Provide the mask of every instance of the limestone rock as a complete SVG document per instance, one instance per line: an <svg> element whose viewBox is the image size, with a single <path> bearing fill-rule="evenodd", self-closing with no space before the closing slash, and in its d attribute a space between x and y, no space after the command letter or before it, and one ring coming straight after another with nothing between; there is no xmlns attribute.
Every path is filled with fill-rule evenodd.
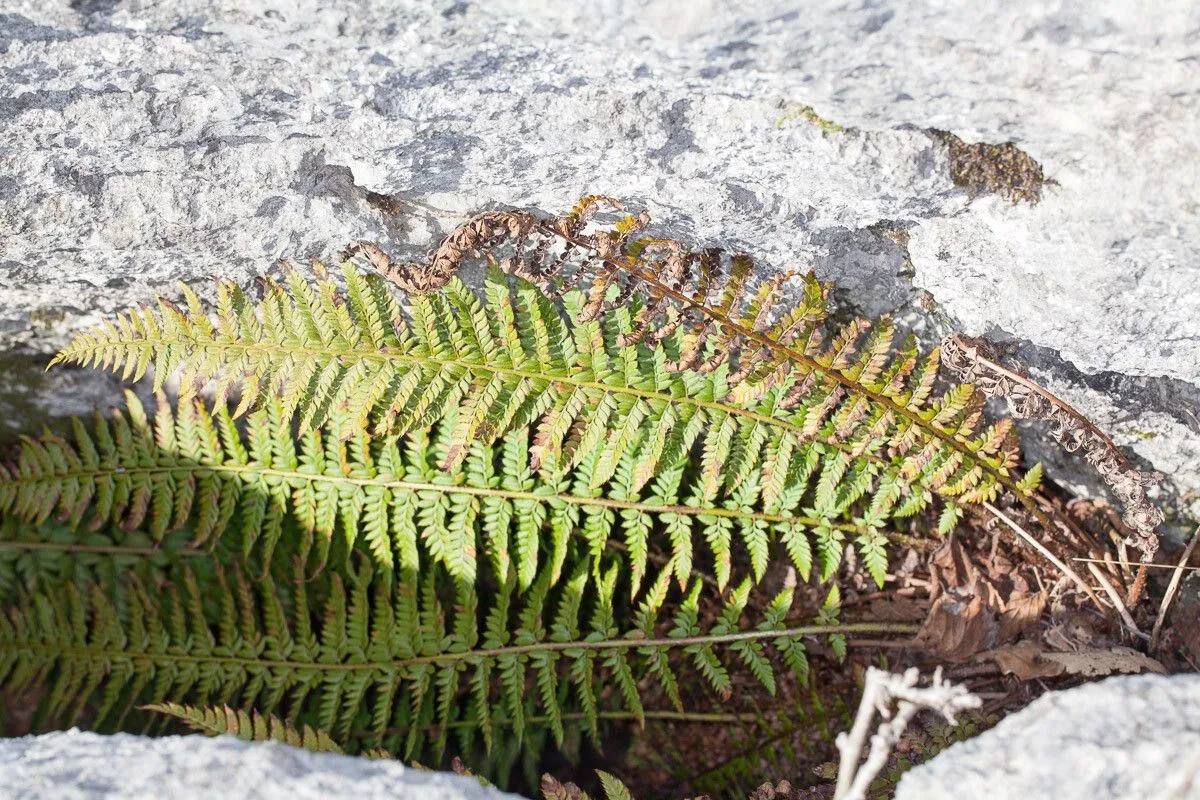
<svg viewBox="0 0 1200 800"><path fill-rule="evenodd" d="M1171 677L1141 675L1116 677L1064 691L1049 693L979 736L954 745L901 777L894 800L1023 800L1050 796L1058 800L1143 800L1147 798L1200 799L1200 675L1182 675Z"/></svg>
<svg viewBox="0 0 1200 800"><path fill-rule="evenodd" d="M175 736L152 738L123 734L105 736L74 730L13 739L0 739L0 796L14 800L158 800L162 798L221 798L225 800L327 800L333 798L376 800L519 800L518 796L485 787L472 778L452 774L414 770L396 762L310 752L274 742L247 742L231 737Z"/></svg>
<svg viewBox="0 0 1200 800"><path fill-rule="evenodd" d="M106 313L218 273L246 283L278 259L330 258L352 238L366 238L412 258L470 213L506 205L563 211L583 192L604 192L650 210L665 232L699 244L748 249L770 270L811 267L846 287L841 297L869 314L896 309L912 317L919 294L929 292L938 311L924 322L934 334L953 328L1011 339L1040 356L1027 366L1143 460L1168 473L1174 489L1200 488L1200 128L1200 7L1186 0L1158 3L1152 15L1132 3L842 2L617 0L572 4L538 0L398 0L350 6L330 0L85 0L9 0L0 20L0 346L42 356ZM1037 205L954 185L962 166L939 130L970 143L1012 141L1050 177ZM1057 476L1086 485L1087 467L1073 463ZM40 398L43 410L60 414L70 406L54 393Z"/></svg>

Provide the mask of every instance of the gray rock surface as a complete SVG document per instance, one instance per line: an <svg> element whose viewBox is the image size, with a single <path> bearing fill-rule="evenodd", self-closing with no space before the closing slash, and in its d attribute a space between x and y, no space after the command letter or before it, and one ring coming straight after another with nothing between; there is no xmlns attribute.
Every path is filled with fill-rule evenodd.
<svg viewBox="0 0 1200 800"><path fill-rule="evenodd" d="M122 734L105 736L75 730L13 739L0 739L0 795L11 800L179 800L328 800L333 797L367 800L520 800L517 796L483 786L473 778L411 769L397 762L364 759L332 754L313 753L273 742L251 744L232 737L178 736L151 738Z"/></svg>
<svg viewBox="0 0 1200 800"><path fill-rule="evenodd" d="M923 290L936 301L935 327L1014 338L1037 376L1185 491L1200 486L1200 126L1200 8L1188 0L1157 3L1153 15L1126 1L1039 3L737 0L602 0L585 4L530 0L409 0L347 4L324 0L179 0L8 0L0 17L0 347L48 354L75 330L116 309L216 273L247 281L280 258L330 257L351 238L374 239L398 254L417 256L469 213L508 205L562 211L584 192L604 192L650 210L666 232L702 244L749 249L770 269L810 266L847 287L843 295L864 311L911 310ZM929 129L947 130L970 142L1016 142L1054 180L1036 206L954 186L947 147ZM793 112L804 104L847 130L828 130ZM1059 476L1086 482L1087 469L1069 468ZM387 197L401 203L398 216L378 208ZM64 410L51 394L40 401L56 414ZM906 246L884 233L906 231Z"/></svg>
<svg viewBox="0 0 1200 800"><path fill-rule="evenodd" d="M1143 675L1118 677L1046 695L979 736L954 745L901 777L894 800L1029 800L1050 797L1060 800L1187 800L1200 799L1200 675L1183 675L1171 677Z"/></svg>

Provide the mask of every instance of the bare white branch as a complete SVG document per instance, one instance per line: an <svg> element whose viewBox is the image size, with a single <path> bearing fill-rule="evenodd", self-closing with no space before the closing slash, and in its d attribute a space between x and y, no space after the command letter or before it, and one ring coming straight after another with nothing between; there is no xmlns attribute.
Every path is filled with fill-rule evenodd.
<svg viewBox="0 0 1200 800"><path fill-rule="evenodd" d="M838 736L836 743L840 753L839 775L835 796L836 800L864 800L871 782L884 766L892 750L915 714L924 708L938 712L951 724L956 724L955 716L960 711L979 707L982 701L960 685L954 685L942 680L942 669L938 666L928 687L917 686L921 675L916 668L910 668L902 675L869 667L865 678L863 698L851 730ZM865 762L859 765L862 750L867 741L872 721L877 711L883 720L874 734L870 736L870 748Z"/></svg>

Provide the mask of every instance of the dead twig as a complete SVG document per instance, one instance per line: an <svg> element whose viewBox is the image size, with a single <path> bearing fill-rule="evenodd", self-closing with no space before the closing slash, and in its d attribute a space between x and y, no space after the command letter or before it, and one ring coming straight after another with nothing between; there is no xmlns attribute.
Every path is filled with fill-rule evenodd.
<svg viewBox="0 0 1200 800"><path fill-rule="evenodd" d="M1087 566L1102 588L1108 596L1128 629L1139 638L1147 638L1139 629L1119 595L1111 583L1094 562L1088 562Z"/></svg>
<svg viewBox="0 0 1200 800"><path fill-rule="evenodd" d="M1185 567L1200 539L1200 526L1198 526L1187 546L1184 550L1177 564L1163 599L1151 634L1150 645L1152 651L1157 650L1159 638L1166 616L1178 590Z"/></svg>
<svg viewBox="0 0 1200 800"><path fill-rule="evenodd" d="M1124 564L1141 567L1174 570L1181 569L1186 572L1189 571L1200 571L1200 567L1174 564L1152 562L1148 563L1142 562L1129 562L1113 561L1112 563L1119 565ZM1110 563L1097 559L1078 557L1071 557L1070 561L1085 563Z"/></svg>

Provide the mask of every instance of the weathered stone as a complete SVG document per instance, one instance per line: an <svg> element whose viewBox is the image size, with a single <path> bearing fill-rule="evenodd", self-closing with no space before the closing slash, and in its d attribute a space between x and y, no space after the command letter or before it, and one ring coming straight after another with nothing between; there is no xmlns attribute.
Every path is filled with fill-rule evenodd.
<svg viewBox="0 0 1200 800"><path fill-rule="evenodd" d="M937 306L924 323L935 333L951 328L1025 342L1033 373L1181 489L1200 488L1200 424L1194 402L1200 377L1200 119L1200 8L1185 0L1159 3L1152 14L1121 0L1075 6L998 3L869 2L853 7L840 3L620 0L578 4L522 0L371 3L351 9L331 0L281 4L265 0L44 2L18 0L0 20L0 344L48 354L72 332L114 310L218 273L246 282L280 258L331 257L352 238L374 239L400 256L417 256L468 213L504 205L562 211L584 192L604 192L650 210L666 233L698 243L751 250L768 270L811 267L847 287L841 296L866 312L911 311L923 289ZM1085 465L1071 462L1055 474L1082 488L1098 486ZM1045 172L1040 203L1012 202L1038 185L1033 165ZM1018 149L969 148L1012 140ZM964 156L998 159L964 167Z"/></svg>
<svg viewBox="0 0 1200 800"><path fill-rule="evenodd" d="M370 800L519 800L518 796L481 785L476 779L452 774L415 770L395 761L373 760L326 753L314 753L274 742L247 742L231 737L176 736L152 738L123 734L105 736L74 730L13 739L0 739L0 796L17 800L157 800L161 798L221 798L225 800L328 800L334 798Z"/></svg>
<svg viewBox="0 0 1200 800"><path fill-rule="evenodd" d="M1051 796L1059 800L1141 800L1145 798L1200 799L1200 675L1183 675L1171 677L1141 675L1117 677L1044 696L977 737L953 745L931 760L903 775L897 788L895 800L1017 800Z"/></svg>

